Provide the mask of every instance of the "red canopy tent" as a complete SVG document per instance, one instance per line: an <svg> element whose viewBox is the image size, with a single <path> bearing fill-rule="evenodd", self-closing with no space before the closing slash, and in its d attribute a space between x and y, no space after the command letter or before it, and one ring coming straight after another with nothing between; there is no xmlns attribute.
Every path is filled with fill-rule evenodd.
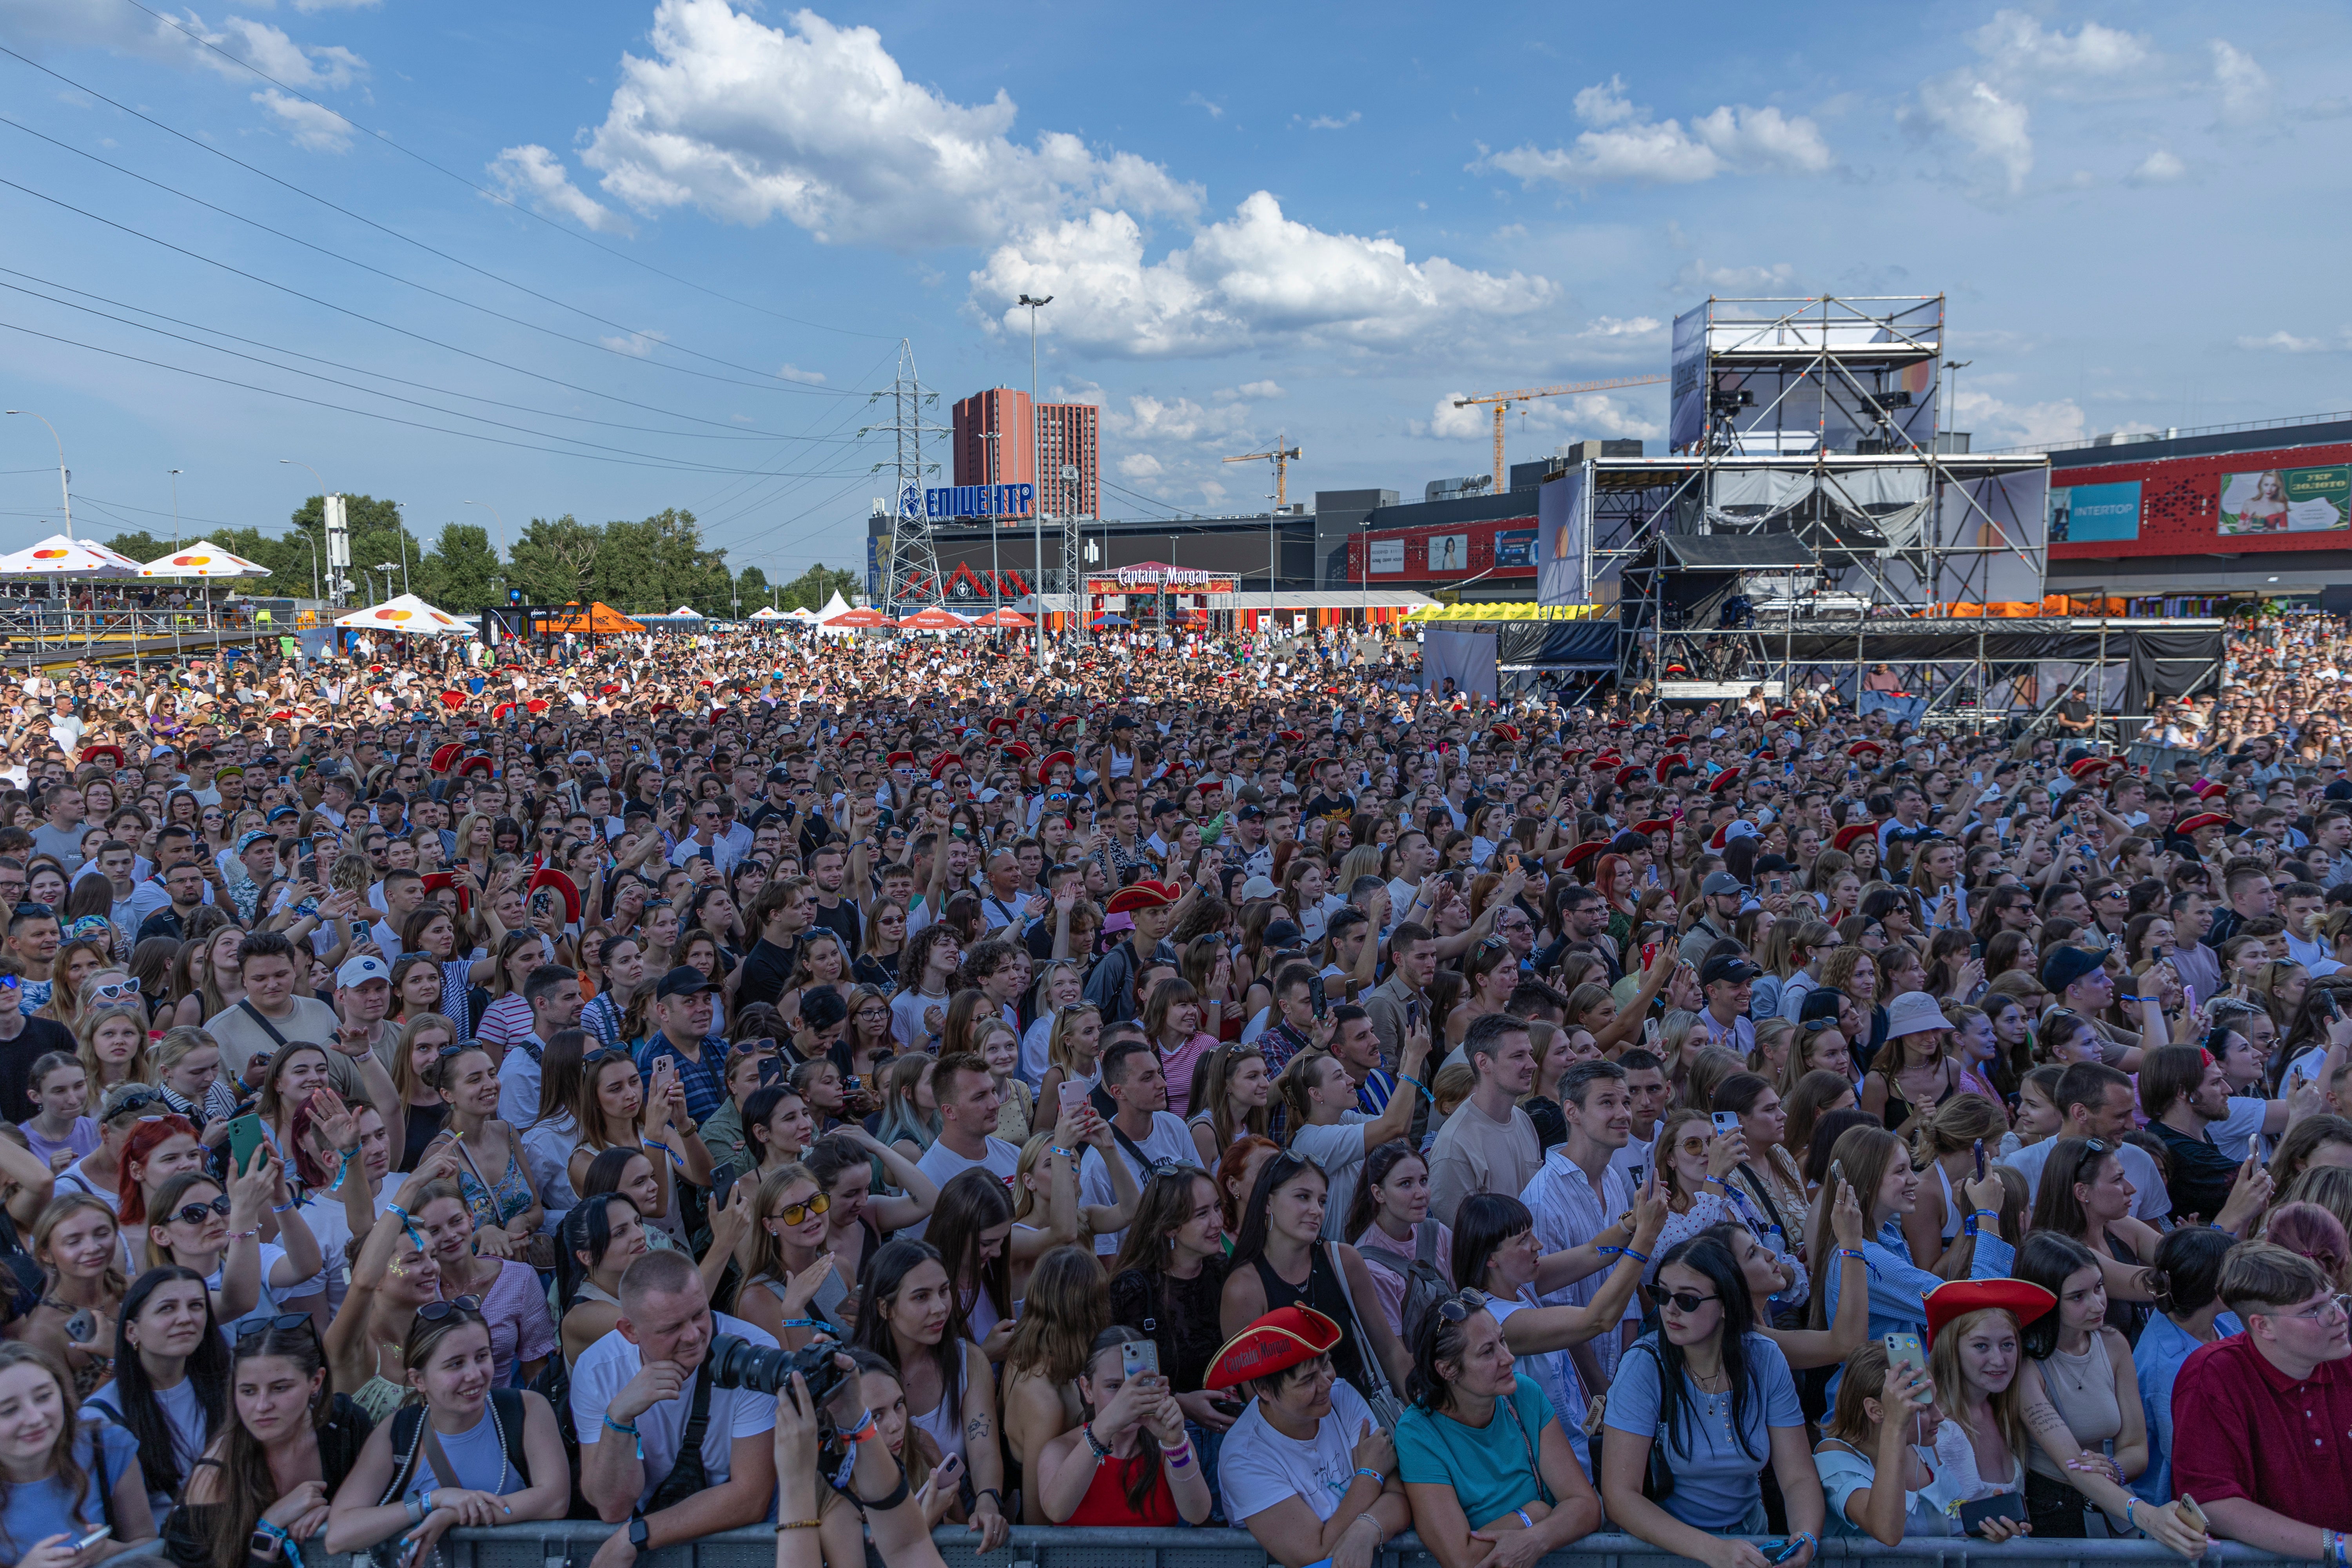
<svg viewBox="0 0 2352 1568"><path fill-rule="evenodd" d="M848 629L874 629L889 627L898 624L879 610L862 606L828 618L820 623L824 626Z"/></svg>
<svg viewBox="0 0 2352 1568"><path fill-rule="evenodd" d="M929 606L901 618L897 624L903 629L929 630L970 630L974 624L940 606Z"/></svg>

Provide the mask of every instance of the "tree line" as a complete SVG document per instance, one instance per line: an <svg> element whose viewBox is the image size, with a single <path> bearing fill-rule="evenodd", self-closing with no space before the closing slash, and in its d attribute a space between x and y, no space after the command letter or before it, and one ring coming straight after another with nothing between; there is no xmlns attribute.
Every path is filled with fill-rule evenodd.
<svg viewBox="0 0 2352 1568"><path fill-rule="evenodd" d="M484 526L447 522L429 546L404 527L394 501L352 494L346 498L354 605L408 590L441 608L463 613L508 603L512 590L528 605L603 602L626 613L662 613L684 605L716 618L772 604L778 608L820 608L836 591L845 598L862 584L858 574L815 563L790 582L772 584L758 564L730 569L724 549L706 548L693 513L674 508L638 521L583 522L571 515L531 519L511 543L509 559L501 563ZM263 597L310 598L323 593L328 579L323 498L314 495L292 514L290 531L274 535L254 527L226 529L205 535L215 544L272 569L270 578L239 580L236 591ZM172 548L147 531L120 533L106 542L136 561L156 560Z"/></svg>

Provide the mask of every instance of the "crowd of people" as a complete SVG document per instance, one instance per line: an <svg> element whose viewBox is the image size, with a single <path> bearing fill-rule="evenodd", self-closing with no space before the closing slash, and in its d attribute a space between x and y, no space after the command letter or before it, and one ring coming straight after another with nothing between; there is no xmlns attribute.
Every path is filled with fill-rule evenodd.
<svg viewBox="0 0 2352 1568"><path fill-rule="evenodd" d="M1603 1527L1718 1568L1805 1567L1827 1537L2141 1537L2191 1559L2218 1539L2342 1565L2352 1524L2351 784L2310 684L2346 634L2313 622L2234 646L2229 742L2151 773L2059 734L1947 736L1835 710L1483 701L1424 689L1405 642L1138 637L1036 664L1025 645L767 636L612 641L516 661L418 641L350 658L82 669L0 685L0 1561L67 1568L143 1553L194 1566L367 1549L423 1564L449 1530L602 1520L595 1565L764 1521L789 1568L934 1562L941 1526L993 1552L1017 1525L1234 1526L1287 1568L1360 1568L1407 1530L1446 1568L1520 1568Z"/></svg>

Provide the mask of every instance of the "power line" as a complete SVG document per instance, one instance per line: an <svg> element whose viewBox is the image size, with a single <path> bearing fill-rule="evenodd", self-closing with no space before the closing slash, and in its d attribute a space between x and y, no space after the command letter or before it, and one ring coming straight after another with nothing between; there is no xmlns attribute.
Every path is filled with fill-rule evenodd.
<svg viewBox="0 0 2352 1568"><path fill-rule="evenodd" d="M9 268L0 267L0 276L24 279L60 291L201 332L298 359L444 395L546 417L575 421L603 427L683 438L749 441L803 441L816 438L726 425L722 422L682 414L668 416L712 426L725 433L714 436L603 420L557 410L537 408L404 378L299 351L181 319ZM40 298L48 297L0 281L0 287ZM52 300L72 309L88 309L66 300ZM123 323L151 331L139 322Z"/></svg>
<svg viewBox="0 0 2352 1568"><path fill-rule="evenodd" d="M843 395L838 391L799 384L782 384L764 372L689 350L680 351L762 378L757 382L744 382L658 361L604 342L579 338L415 281L277 228L52 137L13 120L0 119L0 122L64 151L266 234L402 286L566 342L677 373L759 390L816 395ZM677 346L656 334L635 331L582 311L583 315L642 341L664 346Z"/></svg>
<svg viewBox="0 0 2352 1568"><path fill-rule="evenodd" d="M564 237L649 272L730 304L794 324L848 336L894 342L896 335L869 333L788 315L731 296L646 262L546 217L503 193L489 190L392 140L388 135L366 126L200 37L177 21L136 0L126 0L127 4L189 37L192 41L284 91L327 112L373 140L495 202L500 204Z"/></svg>
<svg viewBox="0 0 2352 1568"><path fill-rule="evenodd" d="M0 178L0 184L94 222L314 305L462 357L585 395L671 417L693 417L515 365L430 337L283 284L106 217L13 181Z"/></svg>
<svg viewBox="0 0 2352 1568"><path fill-rule="evenodd" d="M758 472L688 461L645 461L593 452L577 452L513 441L470 431L454 430L394 416L339 405L266 386L241 382L47 332L0 320L0 330L14 331L27 336L206 381L365 418L500 446L617 465L687 472L740 474ZM801 477L835 477L822 473Z"/></svg>

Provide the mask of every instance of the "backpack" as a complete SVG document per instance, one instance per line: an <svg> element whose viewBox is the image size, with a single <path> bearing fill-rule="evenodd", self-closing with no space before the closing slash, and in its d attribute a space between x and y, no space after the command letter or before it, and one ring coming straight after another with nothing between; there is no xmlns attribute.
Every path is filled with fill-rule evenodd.
<svg viewBox="0 0 2352 1568"><path fill-rule="evenodd" d="M1426 1317L1438 1302L1455 1293L1434 1265L1437 1225L1424 1221L1419 1231L1415 1255L1409 1264L1400 1261L1392 1249L1358 1246L1358 1253L1367 1264L1402 1279L1405 1285L1400 1307L1401 1334L1407 1346L1416 1343Z"/></svg>

